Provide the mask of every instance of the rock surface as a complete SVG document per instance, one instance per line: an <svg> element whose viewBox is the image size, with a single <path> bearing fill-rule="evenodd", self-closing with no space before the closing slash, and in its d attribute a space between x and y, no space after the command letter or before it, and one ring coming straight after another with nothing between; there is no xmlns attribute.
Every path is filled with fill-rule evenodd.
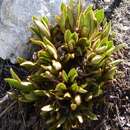
<svg viewBox="0 0 130 130"><path fill-rule="evenodd" d="M26 56L28 55L26 50L28 49L28 44L27 46L28 38L29 38L31 34L29 30L29 26L31 21L31 17L34 16L39 16L44 15L48 16L52 21L54 18L53 16L58 13L59 13L59 8L58 8L62 0L0 0L0 57L4 58L4 59L8 58L11 59L12 62L15 62L17 56ZM63 2L67 3L67 0L63 0Z"/></svg>

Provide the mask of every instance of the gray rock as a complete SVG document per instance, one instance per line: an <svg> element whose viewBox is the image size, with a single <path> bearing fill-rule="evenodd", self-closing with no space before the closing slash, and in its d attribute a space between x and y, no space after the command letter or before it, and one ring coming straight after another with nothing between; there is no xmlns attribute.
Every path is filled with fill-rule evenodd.
<svg viewBox="0 0 130 130"><path fill-rule="evenodd" d="M21 56L25 56L25 53L28 45L27 44L29 38L31 34L29 30L29 24L30 26L32 16L42 16L46 15L52 22L54 19L54 15L59 13L59 6L61 2L61 0L0 0L0 57L5 58L3 59L7 58L11 59L12 63L16 61L16 57ZM63 2L67 3L67 0L63 0Z"/></svg>

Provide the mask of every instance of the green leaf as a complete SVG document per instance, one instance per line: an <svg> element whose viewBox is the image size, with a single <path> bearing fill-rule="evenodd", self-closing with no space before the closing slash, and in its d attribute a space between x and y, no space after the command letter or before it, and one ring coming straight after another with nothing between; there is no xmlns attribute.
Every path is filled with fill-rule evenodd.
<svg viewBox="0 0 130 130"><path fill-rule="evenodd" d="M65 32L64 37L65 42L68 43L71 39L71 34L72 34L70 30L68 28Z"/></svg>
<svg viewBox="0 0 130 130"><path fill-rule="evenodd" d="M103 53L107 50L107 46L102 46L98 48L95 49L97 50L95 50L97 54L99 54Z"/></svg>
<svg viewBox="0 0 130 130"><path fill-rule="evenodd" d="M75 83L71 85L71 90L75 92L78 92L79 88L80 87L76 84L78 83Z"/></svg>
<svg viewBox="0 0 130 130"><path fill-rule="evenodd" d="M78 92L81 93L86 93L89 92L85 89L81 87L80 86Z"/></svg>
<svg viewBox="0 0 130 130"><path fill-rule="evenodd" d="M71 98L71 94L68 92L67 91L64 95L65 98Z"/></svg>
<svg viewBox="0 0 130 130"><path fill-rule="evenodd" d="M26 103L30 103L34 101L26 99L24 96L19 96L18 99L18 101Z"/></svg>
<svg viewBox="0 0 130 130"><path fill-rule="evenodd" d="M18 57L17 59L17 63L21 64L22 63L26 61L27 60L21 57Z"/></svg>
<svg viewBox="0 0 130 130"><path fill-rule="evenodd" d="M13 70L14 69L10 68L10 72L12 76L12 78L17 80L17 81L21 82L21 80L18 76Z"/></svg>
<svg viewBox="0 0 130 130"><path fill-rule="evenodd" d="M35 63L34 63L30 61L26 61L20 64L20 65L28 69L29 69L35 66Z"/></svg>
<svg viewBox="0 0 130 130"><path fill-rule="evenodd" d="M20 89L24 92L29 92L36 89L35 85L34 87L33 84L30 82L23 81L22 80Z"/></svg>
<svg viewBox="0 0 130 130"><path fill-rule="evenodd" d="M76 110L77 106L77 104L73 103L72 102L71 106L70 106L73 111Z"/></svg>
<svg viewBox="0 0 130 130"><path fill-rule="evenodd" d="M102 33L102 38L107 37L108 37L111 31L111 22L109 22L104 29Z"/></svg>
<svg viewBox="0 0 130 130"><path fill-rule="evenodd" d="M92 58L91 63L93 64L97 64L104 58L100 55L96 55L96 56Z"/></svg>
<svg viewBox="0 0 130 130"><path fill-rule="evenodd" d="M24 93L23 95L25 99L29 101L29 102L33 102L38 100L38 97L32 92L28 94L26 94Z"/></svg>
<svg viewBox="0 0 130 130"><path fill-rule="evenodd" d="M87 34L89 34L90 37L91 35L95 30L97 27L97 23L95 15L93 11L91 10L87 12L84 17L85 17L84 20L84 25L87 29L87 31L88 29Z"/></svg>
<svg viewBox="0 0 130 130"><path fill-rule="evenodd" d="M79 17L82 10L82 8L81 1L79 0L77 7L77 14L78 12L77 19Z"/></svg>
<svg viewBox="0 0 130 130"><path fill-rule="evenodd" d="M35 87L29 82L20 82L17 80L9 78L5 78L5 80L8 84L9 83L10 86L16 88L16 89L21 91L24 92L29 92L37 88Z"/></svg>
<svg viewBox="0 0 130 130"><path fill-rule="evenodd" d="M52 65L56 71L59 71L62 67L61 63L57 61L53 60L52 61Z"/></svg>
<svg viewBox="0 0 130 130"><path fill-rule="evenodd" d="M47 95L47 92L44 90L34 90L33 93L37 96L43 96Z"/></svg>
<svg viewBox="0 0 130 130"><path fill-rule="evenodd" d="M72 10L68 7L67 10L67 12L69 23L72 29L74 28L74 18Z"/></svg>
<svg viewBox="0 0 130 130"><path fill-rule="evenodd" d="M71 38L76 42L78 42L78 35L75 31L72 35L71 33Z"/></svg>
<svg viewBox="0 0 130 130"><path fill-rule="evenodd" d="M35 38L31 38L30 40L32 44L40 46L44 48L46 48L46 46L42 41L34 39Z"/></svg>
<svg viewBox="0 0 130 130"><path fill-rule="evenodd" d="M104 9L99 9L101 10L96 10L95 15L96 18L98 22L98 24L101 24L103 22L104 18Z"/></svg>
<svg viewBox="0 0 130 130"><path fill-rule="evenodd" d="M60 25L61 29L64 34L65 31L65 24L67 17L67 8L65 4L63 2L61 5L61 12L62 12L59 25Z"/></svg>
<svg viewBox="0 0 130 130"><path fill-rule="evenodd" d="M49 42L51 41L49 40L45 37L43 39L44 44L47 45L48 45L54 48L55 50L55 45L54 47L53 43Z"/></svg>
<svg viewBox="0 0 130 130"><path fill-rule="evenodd" d="M51 35L49 29L47 28L46 27L41 21L35 19L34 21L33 19L33 21L38 28L41 33L42 33L43 37L45 36L49 38L50 38Z"/></svg>
<svg viewBox="0 0 130 130"><path fill-rule="evenodd" d="M67 74L63 69L62 73L62 77L65 82L69 81L68 80L68 75Z"/></svg>
<svg viewBox="0 0 130 130"><path fill-rule="evenodd" d="M105 56L109 56L114 52L115 48L115 46L112 47L105 52L104 54Z"/></svg>
<svg viewBox="0 0 130 130"><path fill-rule="evenodd" d="M46 46L48 53L56 59L58 58L57 52L55 48L49 45L46 45Z"/></svg>
<svg viewBox="0 0 130 130"><path fill-rule="evenodd" d="M98 120L97 116L93 113L89 111L87 114L87 117L92 120Z"/></svg>
<svg viewBox="0 0 130 130"><path fill-rule="evenodd" d="M45 105L47 106L43 106L41 109L41 111L46 112L52 111L53 109L51 105Z"/></svg>
<svg viewBox="0 0 130 130"><path fill-rule="evenodd" d="M52 58L53 57L50 57L49 53L46 51L41 50L39 51L38 52L38 58L40 58L40 57L49 62L51 62Z"/></svg>
<svg viewBox="0 0 130 130"><path fill-rule="evenodd" d="M45 16L44 16L40 19L43 21L44 20L47 25L49 25L49 21L47 17Z"/></svg>
<svg viewBox="0 0 130 130"><path fill-rule="evenodd" d="M42 24L48 29L46 30L49 30L48 26L48 22L47 18L43 17L41 19Z"/></svg>
<svg viewBox="0 0 130 130"><path fill-rule="evenodd" d="M57 121L56 126L57 124L57 128L61 127L62 123L63 125L66 119L66 117L62 117Z"/></svg>
<svg viewBox="0 0 130 130"><path fill-rule="evenodd" d="M76 69L74 68L73 68L69 71L68 76L69 79L72 83L74 81L77 76L78 78L78 74Z"/></svg>
<svg viewBox="0 0 130 130"><path fill-rule="evenodd" d="M93 5L91 4L85 9L84 14L88 13L88 12L93 10Z"/></svg>
<svg viewBox="0 0 130 130"><path fill-rule="evenodd" d="M72 38L68 43L68 46L69 50L73 50L75 46L76 43L75 42Z"/></svg>
<svg viewBox="0 0 130 130"><path fill-rule="evenodd" d="M109 71L105 73L105 79L110 80L114 79L115 74L117 69L117 67L112 67L112 68L108 70Z"/></svg>
<svg viewBox="0 0 130 130"><path fill-rule="evenodd" d="M87 101L87 102L91 100L92 100L93 96L91 92L89 92L86 94L85 101Z"/></svg>
<svg viewBox="0 0 130 130"><path fill-rule="evenodd" d="M78 115L76 116L78 120L81 124L83 123L83 119L82 115Z"/></svg>
<svg viewBox="0 0 130 130"><path fill-rule="evenodd" d="M74 99L75 103L79 106L81 103L81 96L80 95L76 95Z"/></svg>
<svg viewBox="0 0 130 130"><path fill-rule="evenodd" d="M5 78L5 82L6 80L7 84L8 82L11 87L16 87L14 88L19 89L21 86L21 84L18 80L9 78Z"/></svg>
<svg viewBox="0 0 130 130"><path fill-rule="evenodd" d="M78 28L82 29L81 28L84 26L84 17L83 13L81 13L78 20Z"/></svg>
<svg viewBox="0 0 130 130"><path fill-rule="evenodd" d="M89 47L90 45L90 43L88 39L84 37L82 38L80 38L78 42L79 44L84 46L85 47Z"/></svg>
<svg viewBox="0 0 130 130"><path fill-rule="evenodd" d="M45 66L46 65L41 65L41 66L44 70L53 71L53 67L51 65Z"/></svg>
<svg viewBox="0 0 130 130"><path fill-rule="evenodd" d="M37 35L39 39L40 38L42 41L42 35L37 27L38 26L33 25L33 27L30 27L31 30L33 34Z"/></svg>
<svg viewBox="0 0 130 130"><path fill-rule="evenodd" d="M65 84L63 83L58 83L56 86L55 90L66 90L67 88Z"/></svg>
<svg viewBox="0 0 130 130"><path fill-rule="evenodd" d="M64 13L66 9L66 5L63 3L61 3L61 9L62 13Z"/></svg>

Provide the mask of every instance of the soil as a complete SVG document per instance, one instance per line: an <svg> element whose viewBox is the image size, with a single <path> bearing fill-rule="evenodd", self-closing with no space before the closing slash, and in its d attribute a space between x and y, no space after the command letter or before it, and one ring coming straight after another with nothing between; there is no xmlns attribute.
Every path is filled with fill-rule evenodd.
<svg viewBox="0 0 130 130"><path fill-rule="evenodd" d="M115 58L124 59L124 61L118 66L120 73L118 73L116 80L114 80L112 84L108 85L108 87L106 88L104 96L106 100L105 99L105 104L101 105L100 107L95 105L94 109L99 118L99 120L98 121L86 122L85 125L85 129L81 129L84 130L130 130L130 36L130 1L128 0L114 0L107 4L105 3L101 0L99 0L99 1L95 3L95 7L101 8L101 7L105 8L106 15L109 21L111 18L112 24L112 28L113 30L116 34L115 40L115 44L118 44L122 42L127 43L128 47L120 52L116 55L115 54ZM4 60L0 59L0 130L47 130L43 127L44 125L44 120L36 114L38 112L34 108L32 104L19 104L15 101L13 101L9 99L6 93L8 91L12 89L4 82L4 78L9 77L10 77L9 68L11 67L24 79L28 74L28 72L22 68L17 64L13 64L8 60Z"/></svg>

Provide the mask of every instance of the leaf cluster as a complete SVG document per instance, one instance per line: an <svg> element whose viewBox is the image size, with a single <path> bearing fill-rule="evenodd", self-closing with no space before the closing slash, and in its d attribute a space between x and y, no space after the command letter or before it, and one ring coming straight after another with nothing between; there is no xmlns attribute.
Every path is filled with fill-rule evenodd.
<svg viewBox="0 0 130 130"><path fill-rule="evenodd" d="M70 0L70 5L61 4L61 14L58 16L56 16L56 26L51 25L46 17L41 17L39 18L33 17L33 22L31 28L33 35L30 40L32 44L34 44L40 48L37 52L34 53L32 60L28 61L22 58L18 58L18 62L30 72L30 74L27 78L26 81L22 81L12 69L10 69L13 78L6 78L5 80L13 87L18 91L19 94L13 93L13 97L22 102L33 102L37 107L41 106L41 115L43 115L50 130L55 129L61 127L65 130L73 128L77 128L84 122L88 120L97 120L96 116L93 112L93 100L103 94L104 87L106 82L115 78L115 74L117 70L117 66L122 60L113 60L113 54L125 45L121 44L119 46L115 46L110 36L111 32L111 23L106 21L106 19L104 16L104 10L102 9L93 10L91 5L84 10L80 1L76 7L76 11L74 11L74 1Z"/></svg>

